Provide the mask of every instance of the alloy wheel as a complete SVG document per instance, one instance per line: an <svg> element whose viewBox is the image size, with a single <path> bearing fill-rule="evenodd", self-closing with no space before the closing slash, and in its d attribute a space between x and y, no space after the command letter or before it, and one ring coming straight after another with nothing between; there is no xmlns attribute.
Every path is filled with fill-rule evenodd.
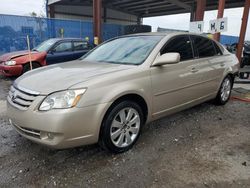
<svg viewBox="0 0 250 188"><path fill-rule="evenodd" d="M119 111L113 120L110 129L110 137L113 144L117 147L121 148L126 147L132 144L136 139L139 133L141 122L139 114L134 108L130 107L129 108L125 108Z"/></svg>
<svg viewBox="0 0 250 188"><path fill-rule="evenodd" d="M229 78L228 78L224 79L224 80L222 84L221 91L221 99L223 102L227 101L229 97L231 92L231 88L232 86L231 82Z"/></svg>

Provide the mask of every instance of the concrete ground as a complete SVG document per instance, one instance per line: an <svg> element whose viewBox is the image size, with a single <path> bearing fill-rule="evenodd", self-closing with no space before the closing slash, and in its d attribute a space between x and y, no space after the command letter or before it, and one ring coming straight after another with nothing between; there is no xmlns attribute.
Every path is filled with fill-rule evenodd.
<svg viewBox="0 0 250 188"><path fill-rule="evenodd" d="M8 123L6 117L6 103L5 99L12 80L0 78L0 187L109 187L166 187L191 188L195 187L202 188L216 187L221 188L246 188L250 187L250 104L236 100L230 101L226 106L215 106L209 102L203 104L157 121L145 126L142 131L142 135L133 149L125 153L117 155L112 155L102 150L96 145L65 150L51 150L45 147L33 143L18 135Z"/></svg>

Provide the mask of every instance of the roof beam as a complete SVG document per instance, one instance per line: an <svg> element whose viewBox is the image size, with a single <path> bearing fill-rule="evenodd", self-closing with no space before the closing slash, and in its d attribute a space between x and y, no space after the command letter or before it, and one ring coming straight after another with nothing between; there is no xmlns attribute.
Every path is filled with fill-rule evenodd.
<svg viewBox="0 0 250 188"><path fill-rule="evenodd" d="M164 15L162 12L163 12L162 10L160 11L150 13L146 14L144 14L140 15L144 18L149 17L161 16L168 15L170 15L184 13L188 12L186 11L188 10L182 9L178 10L174 10L166 11Z"/></svg>
<svg viewBox="0 0 250 188"><path fill-rule="evenodd" d="M119 7L119 4L123 4L126 3L124 4L134 2L134 0L119 0L117 1L112 2L112 5L116 5L114 6L118 5Z"/></svg>
<svg viewBox="0 0 250 188"><path fill-rule="evenodd" d="M164 5L152 6L140 8L138 8L132 11L138 12L143 11L145 11L143 10L150 12L151 12L151 10L157 9L161 9L162 11L162 8L166 8L173 7L173 5L171 4L166 4Z"/></svg>
<svg viewBox="0 0 250 188"><path fill-rule="evenodd" d="M127 11L134 12L149 11L153 9L161 8L167 8L171 6L174 6L182 8L186 10L188 11L186 12L190 12L192 7L186 3L181 2L178 0L163 0L159 1L149 0L143 0L141 1L137 1L132 3L128 3L124 5L122 5L118 6L122 9L126 9ZM165 12L164 10L163 12Z"/></svg>
<svg viewBox="0 0 250 188"><path fill-rule="evenodd" d="M130 3L119 5L116 6L123 7L133 7L142 6L148 4L163 3L167 1L165 0L156 1L152 0L144 0L140 1L137 1Z"/></svg>
<svg viewBox="0 0 250 188"><path fill-rule="evenodd" d="M152 8L156 6L164 6L169 5L167 6L171 5L169 6L173 5L165 2L153 2L155 3L150 3L146 4L146 3L142 5L133 6L129 7L125 7L129 10L136 10L148 8Z"/></svg>
<svg viewBox="0 0 250 188"><path fill-rule="evenodd" d="M169 0L167 1L177 6L187 10L191 10L191 6L185 3L180 1L181 0Z"/></svg>

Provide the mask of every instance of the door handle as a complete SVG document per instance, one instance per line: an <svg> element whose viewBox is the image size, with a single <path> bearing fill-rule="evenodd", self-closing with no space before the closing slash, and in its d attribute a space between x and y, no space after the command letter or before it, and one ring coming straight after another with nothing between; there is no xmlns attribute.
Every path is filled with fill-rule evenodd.
<svg viewBox="0 0 250 188"><path fill-rule="evenodd" d="M192 73L195 73L199 71L197 68L193 67L191 70Z"/></svg>

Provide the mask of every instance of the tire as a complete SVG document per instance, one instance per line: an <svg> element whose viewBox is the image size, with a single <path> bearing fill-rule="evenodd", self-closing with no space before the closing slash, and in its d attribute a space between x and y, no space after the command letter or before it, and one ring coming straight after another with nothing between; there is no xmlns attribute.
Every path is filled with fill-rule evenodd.
<svg viewBox="0 0 250 188"><path fill-rule="evenodd" d="M144 119L141 107L137 103L130 101L123 101L112 107L107 113L103 121L99 141L99 145L104 149L110 152L115 153L121 153L131 149L138 139L140 135L141 129L144 123Z"/></svg>
<svg viewBox="0 0 250 188"><path fill-rule="evenodd" d="M23 74L31 70L30 65L30 63L26 63L23 67ZM41 65L40 64L36 62L32 62L32 69L35 69L41 67Z"/></svg>
<svg viewBox="0 0 250 188"><path fill-rule="evenodd" d="M220 105L224 105L229 101L231 94L233 84L233 80L230 76L226 76L222 82L222 83L219 90L217 95L215 99L215 104Z"/></svg>

